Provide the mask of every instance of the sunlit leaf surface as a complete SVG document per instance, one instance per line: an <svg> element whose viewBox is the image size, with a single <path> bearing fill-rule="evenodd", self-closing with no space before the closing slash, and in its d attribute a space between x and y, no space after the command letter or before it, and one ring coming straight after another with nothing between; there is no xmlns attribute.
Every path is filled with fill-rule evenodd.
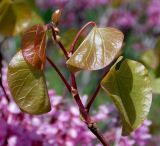
<svg viewBox="0 0 160 146"><path fill-rule="evenodd" d="M101 83L101 86L107 93L112 99L119 111L122 119L123 131L122 135L127 135L139 126L144 120L147 116L150 109L152 98L152 94L151 85L147 70L145 68L141 63L132 60L126 59L121 63L117 63L117 65L113 66L109 72L104 78Z"/></svg>
<svg viewBox="0 0 160 146"><path fill-rule="evenodd" d="M45 79L43 72L34 68L28 64L26 62L23 57L22 52L20 51L14 56L9 65L8 70L8 82L11 93L16 103L17 103L21 110L30 114L41 114L49 112L51 108L50 103L48 96Z"/></svg>
<svg viewBox="0 0 160 146"><path fill-rule="evenodd" d="M45 64L46 56L46 30L45 26L37 25L36 25L32 27L25 32L22 38L22 52L24 57L29 64L30 64L34 67L39 69L43 69Z"/></svg>
<svg viewBox="0 0 160 146"><path fill-rule="evenodd" d="M120 51L120 50L122 46L123 39L124 37L122 32L114 28L109 28L111 27L105 28L100 28L94 27L92 30L84 40L79 47L67 62L67 64L71 71L88 70L98 70L103 68L110 64Z"/></svg>
<svg viewBox="0 0 160 146"><path fill-rule="evenodd" d="M7 35L5 36L10 36L18 34L22 32L27 28L35 24L42 23L42 21L40 17L34 12L32 11L27 2L28 1L22 0L0 0L0 34Z"/></svg>

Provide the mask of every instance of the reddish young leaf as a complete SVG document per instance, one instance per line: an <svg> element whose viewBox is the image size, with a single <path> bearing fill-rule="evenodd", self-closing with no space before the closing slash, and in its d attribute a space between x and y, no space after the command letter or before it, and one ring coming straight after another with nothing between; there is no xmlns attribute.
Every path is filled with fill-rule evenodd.
<svg viewBox="0 0 160 146"><path fill-rule="evenodd" d="M36 25L32 27L25 32L22 38L22 52L25 59L28 63L34 67L40 69L41 71L44 67L46 58L46 50L45 52L46 46L46 26Z"/></svg>

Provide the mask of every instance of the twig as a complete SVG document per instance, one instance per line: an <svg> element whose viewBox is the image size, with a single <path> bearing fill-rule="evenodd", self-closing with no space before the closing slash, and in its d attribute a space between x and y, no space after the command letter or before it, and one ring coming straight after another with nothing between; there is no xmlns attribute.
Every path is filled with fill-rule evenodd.
<svg viewBox="0 0 160 146"><path fill-rule="evenodd" d="M108 144L103 136L103 134L102 136L99 130L96 125L96 123L92 123L94 124L88 125L88 127L93 134L94 132L94 134L100 141L104 146L109 146L109 144Z"/></svg>
<svg viewBox="0 0 160 146"><path fill-rule="evenodd" d="M50 24L47 24L47 28L52 30L52 34L54 41L58 44L60 48L63 52L66 58L69 59L68 54L65 48L62 44L60 40L57 40L57 36L55 30L54 26L55 27L52 23L48 23Z"/></svg>
<svg viewBox="0 0 160 146"><path fill-rule="evenodd" d="M2 62L3 58L1 50L2 46L4 43L8 38L9 37L5 37L0 43L0 85L7 100L9 103L10 100L6 92L2 82Z"/></svg>
<svg viewBox="0 0 160 146"><path fill-rule="evenodd" d="M91 98L90 99L86 106L87 111L89 114L89 111L91 107L91 106L93 103L96 97L99 92L100 88L100 84L97 85L99 86L97 86L95 91Z"/></svg>
<svg viewBox="0 0 160 146"><path fill-rule="evenodd" d="M84 121L90 130L99 140L104 146L109 146L109 145L102 135L100 133L97 127L96 128L96 123L94 123L91 119L91 118L88 113L87 110L83 104L79 95L77 86L75 76L75 74L71 72L71 77L72 87L71 87L63 76L60 72L59 70L53 62L47 57L47 59L52 66L56 71L61 78L65 84L67 88L74 98L79 108L79 109ZM51 27L52 31L53 38L54 38L56 43L60 45L59 46L62 50L64 54L65 55L67 60L68 60L70 56L68 54L72 53L74 52L74 48L77 41L80 35L85 28L90 25L96 25L95 22L89 22L81 29L75 38L72 44L72 46L70 52L71 53L68 53L63 45L60 41L56 41L56 34L54 30L53 26ZM94 96L96 96L95 94ZM98 94L98 91L97 92Z"/></svg>
<svg viewBox="0 0 160 146"><path fill-rule="evenodd" d="M77 92L77 93L74 97L76 101L76 102L78 105L81 113L83 117L85 122L90 130L99 140L104 146L109 146L108 142L107 142L101 134L96 126L96 123L93 122L90 117L86 109L81 101L80 97L79 96L77 87L76 83L75 76L72 72L71 74L72 85L73 87Z"/></svg>

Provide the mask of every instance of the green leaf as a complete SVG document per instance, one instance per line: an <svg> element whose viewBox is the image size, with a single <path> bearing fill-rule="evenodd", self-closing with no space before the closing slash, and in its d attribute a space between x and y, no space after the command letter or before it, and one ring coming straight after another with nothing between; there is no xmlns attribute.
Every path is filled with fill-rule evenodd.
<svg viewBox="0 0 160 146"><path fill-rule="evenodd" d="M67 62L68 67L71 71L88 70L98 70L103 68L110 64L118 54L119 53L122 46L123 39L124 37L122 32L114 28L106 27L108 28L100 28L94 27L92 30L84 40L79 47Z"/></svg>
<svg viewBox="0 0 160 146"><path fill-rule="evenodd" d="M22 53L24 57L25 60L31 65L35 68L43 70L45 65L46 59L46 34L47 28L45 26L41 25L34 25L26 31L22 37Z"/></svg>
<svg viewBox="0 0 160 146"><path fill-rule="evenodd" d="M13 58L10 63L8 69L8 84L12 95L16 103L17 103L21 110L30 114L43 114L49 112L51 109L50 101L49 101L47 89L45 79L43 72L34 68L28 64L26 62L24 59L21 51L19 51Z"/></svg>
<svg viewBox="0 0 160 146"><path fill-rule="evenodd" d="M29 27L33 25L38 23L42 23L42 19L34 12L32 11L27 2L28 1L22 0L1 0L0 3L0 34L7 35L5 36L10 36L18 34L24 31Z"/></svg>
<svg viewBox="0 0 160 146"><path fill-rule="evenodd" d="M132 60L126 59L121 63L121 62L116 63L111 69L107 75L104 78L101 83L101 86L112 99L120 113L122 120L123 130L122 135L127 135L138 127L146 118L150 109L152 98L152 90L149 76L147 71L145 67L140 63Z"/></svg>

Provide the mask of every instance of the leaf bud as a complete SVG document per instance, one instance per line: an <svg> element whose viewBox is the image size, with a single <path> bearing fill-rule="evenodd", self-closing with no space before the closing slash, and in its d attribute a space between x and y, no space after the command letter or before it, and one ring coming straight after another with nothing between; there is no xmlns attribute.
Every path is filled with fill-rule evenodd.
<svg viewBox="0 0 160 146"><path fill-rule="evenodd" d="M59 24L61 16L61 10L59 9L57 10L54 12L53 12L52 16L52 20L57 26Z"/></svg>

